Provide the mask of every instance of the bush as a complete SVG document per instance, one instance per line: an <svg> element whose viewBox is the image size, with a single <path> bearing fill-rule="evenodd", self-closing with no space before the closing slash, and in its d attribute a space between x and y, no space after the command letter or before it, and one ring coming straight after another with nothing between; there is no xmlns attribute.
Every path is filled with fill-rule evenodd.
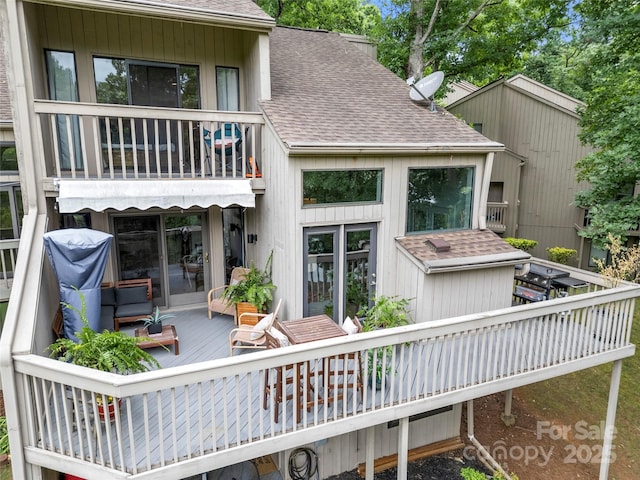
<svg viewBox="0 0 640 480"><path fill-rule="evenodd" d="M566 265L571 257L574 257L577 253L576 249L572 249L560 247L551 247L546 249L547 254L550 261Z"/></svg>
<svg viewBox="0 0 640 480"><path fill-rule="evenodd" d="M524 239L511 237L507 237L503 239L509 244L515 248L528 252L537 246L538 242L534 240Z"/></svg>
<svg viewBox="0 0 640 480"><path fill-rule="evenodd" d="M0 455L9 454L9 443L7 423L5 416L0 416Z"/></svg>

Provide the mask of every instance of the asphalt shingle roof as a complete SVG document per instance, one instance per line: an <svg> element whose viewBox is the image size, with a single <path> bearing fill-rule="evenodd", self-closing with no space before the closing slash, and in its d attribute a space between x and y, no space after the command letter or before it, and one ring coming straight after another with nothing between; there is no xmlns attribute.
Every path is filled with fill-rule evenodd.
<svg viewBox="0 0 640 480"><path fill-rule="evenodd" d="M408 253L427 266L435 267L445 262L451 266L450 260L460 260L459 264L467 264L472 257L478 264L486 263L488 260L508 257L511 261L518 258L524 260L530 258L530 255L511 246L491 230L463 230L461 231L450 231L408 236L397 238L396 242ZM451 246L449 251L437 252L430 246L428 241L433 239L442 240Z"/></svg>
<svg viewBox="0 0 640 480"><path fill-rule="evenodd" d="M302 143L383 144L423 143L440 145L471 144L488 144L489 140L443 109L430 113L428 106L415 104L409 97L409 88L405 82L336 33L277 27L271 33L271 62L272 100L262 102L263 110L284 142L290 146Z"/></svg>
<svg viewBox="0 0 640 480"><path fill-rule="evenodd" d="M0 53L0 122L11 122L13 119L8 83L6 72L6 64L4 55ZM0 43L3 43L2 33L0 31Z"/></svg>
<svg viewBox="0 0 640 480"><path fill-rule="evenodd" d="M229 14L233 16L238 15L260 18L267 21L272 18L251 0L151 0L151 2L146 1L141 3L147 4L154 3L168 6L172 5L178 7L182 7L200 9L212 12Z"/></svg>

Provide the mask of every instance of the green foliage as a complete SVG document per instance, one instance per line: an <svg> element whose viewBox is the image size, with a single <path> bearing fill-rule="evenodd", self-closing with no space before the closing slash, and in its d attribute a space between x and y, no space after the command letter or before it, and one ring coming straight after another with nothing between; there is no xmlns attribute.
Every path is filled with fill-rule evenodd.
<svg viewBox="0 0 640 480"><path fill-rule="evenodd" d="M161 324L165 320L176 316L172 314L164 314L160 315L159 307L156 305L155 312L147 316L145 320L144 326L149 327L150 325L154 325Z"/></svg>
<svg viewBox="0 0 640 480"><path fill-rule="evenodd" d="M435 0L390 0L388 4L389 12L373 35L378 47L379 61L402 78L415 74L419 77L436 70L445 70L448 80L464 79L480 85L509 74L521 67L524 55L537 49L548 34L557 26L564 23L568 3L561 0L522 0L506 2L484 2L480 0L455 0L437 3L438 9L434 14ZM409 65L411 52L421 54L423 67Z"/></svg>
<svg viewBox="0 0 640 480"><path fill-rule="evenodd" d="M10 452L9 447L9 441L8 432L7 421L5 416L0 416L0 455L7 454L7 456Z"/></svg>
<svg viewBox="0 0 640 480"><path fill-rule="evenodd" d="M473 468L466 467L461 469L460 474L464 480L487 480L487 476L483 473Z"/></svg>
<svg viewBox="0 0 640 480"><path fill-rule="evenodd" d="M242 280L233 285L229 285L223 293L223 297L232 303L248 302L255 306L260 311L265 311L272 300L274 291L276 287L271 280L271 264L273 255L273 251L268 259L264 270L259 269L252 263L247 273Z"/></svg>
<svg viewBox="0 0 640 480"><path fill-rule="evenodd" d="M601 274L607 278L611 286L616 286L622 281L628 281L636 283L640 283L640 243L628 248L624 247L620 237L614 235L609 232L605 248L609 253L610 261L607 263L599 259L595 259L596 266Z"/></svg>
<svg viewBox="0 0 640 480"><path fill-rule="evenodd" d="M364 35L368 34L381 22L381 15L378 7L362 0L258 0L258 5L276 20L277 24L312 29L320 29L345 33Z"/></svg>
<svg viewBox="0 0 640 480"><path fill-rule="evenodd" d="M576 249L572 249L560 247L551 247L546 249L547 254L550 261L562 264L567 264L570 258L574 257L577 253Z"/></svg>
<svg viewBox="0 0 640 480"><path fill-rule="evenodd" d="M160 368L158 361L146 351L137 346L138 342L147 340L143 337L133 337L119 331L111 332L107 330L96 332L90 328L86 316L86 306L84 296L78 291L81 301L81 310L65 302L62 305L79 313L84 326L76 335L78 339L77 343L70 339L61 338L48 347L51 357L57 358L62 361L107 372L111 372L123 374L138 373L146 371L153 367Z"/></svg>
<svg viewBox="0 0 640 480"><path fill-rule="evenodd" d="M640 24L640 5L635 2L585 0L576 6L583 20L583 29L596 47L589 66L593 74L593 85L586 97L587 107L580 112L581 141L594 147L595 151L576 164L578 180L589 182L589 189L576 194L576 203L588 210L589 225L579 234L595 241L596 245L603 246L609 232L625 240L627 231L635 229L640 218L640 197L633 197L634 186L640 179L640 52L637 47Z"/></svg>
<svg viewBox="0 0 640 480"><path fill-rule="evenodd" d="M538 242L534 240L525 239L510 237L503 238L507 243L515 248L528 252L537 246Z"/></svg>
<svg viewBox="0 0 640 480"><path fill-rule="evenodd" d="M385 328L390 328L407 325L410 319L408 310L409 300L395 297L389 297L380 295L375 300L373 306L363 308L357 314L362 317L363 331L367 332ZM393 345L368 350L368 367L371 373L375 372L376 379L381 379L384 373L388 373L391 367L391 359L393 352ZM386 353L386 365L383 361Z"/></svg>

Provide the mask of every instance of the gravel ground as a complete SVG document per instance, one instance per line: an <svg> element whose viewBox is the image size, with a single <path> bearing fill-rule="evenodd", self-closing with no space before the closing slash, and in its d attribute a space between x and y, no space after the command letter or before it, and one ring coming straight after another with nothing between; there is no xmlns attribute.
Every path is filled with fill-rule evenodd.
<svg viewBox="0 0 640 480"><path fill-rule="evenodd" d="M456 451L429 457L409 463L408 468L408 480L461 480L460 469L467 467L471 467L483 472L489 473L481 462L465 460L462 456L462 451ZM356 470L354 470L330 477L326 480L363 480ZM397 468L392 468L375 474L375 480L397 480Z"/></svg>

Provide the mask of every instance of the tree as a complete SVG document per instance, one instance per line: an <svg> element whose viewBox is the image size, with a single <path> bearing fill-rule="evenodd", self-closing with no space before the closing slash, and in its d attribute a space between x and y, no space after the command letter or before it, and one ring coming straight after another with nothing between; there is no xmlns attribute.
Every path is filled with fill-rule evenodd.
<svg viewBox="0 0 640 480"><path fill-rule="evenodd" d="M593 88L586 95L587 107L581 111L581 141L592 146L597 150L577 163L577 179L590 182L590 188L578 194L576 200L579 205L587 209L590 225L580 234L594 240L597 245L603 245L609 233L625 238L627 231L636 229L640 220L640 196L637 190L640 183L640 54L637 47L640 36L640 4L621 0L585 0L577 8L584 20L583 34L592 38L597 46L591 60L590 66L593 72Z"/></svg>
<svg viewBox="0 0 640 480"><path fill-rule="evenodd" d="M380 62L403 78L411 76L419 78L432 71L444 70L449 79L462 78L480 84L487 83L522 66L524 53L534 50L542 39L556 28L566 23L566 0L520 0L514 1L492 0L390 0L391 14L384 18L380 27L375 33Z"/></svg>
<svg viewBox="0 0 640 480"><path fill-rule="evenodd" d="M378 25L381 19L380 11L378 7L362 0L258 0L258 5L276 20L277 24L305 28L326 30L352 34L367 35Z"/></svg>

